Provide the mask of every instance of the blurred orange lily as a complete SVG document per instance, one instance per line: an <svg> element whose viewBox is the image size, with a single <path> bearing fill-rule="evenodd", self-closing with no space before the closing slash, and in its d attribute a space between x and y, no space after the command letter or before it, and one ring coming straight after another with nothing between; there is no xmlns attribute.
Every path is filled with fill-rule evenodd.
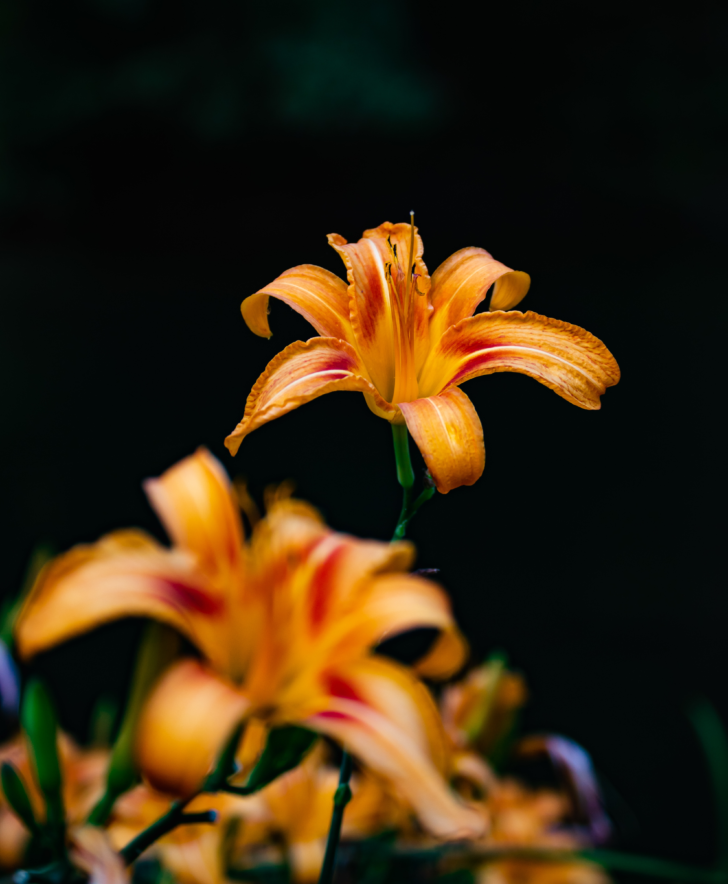
<svg viewBox="0 0 728 884"><path fill-rule="evenodd" d="M237 722L255 717L272 726L295 723L333 737L393 784L412 803L425 827L442 836L466 836L480 829L478 814L458 801L444 784L445 746L440 719L430 694L411 670L370 653L384 637L424 625L441 630L439 640L417 669L426 676L449 675L461 665L467 648L452 619L446 595L439 587L417 576L402 573L414 559L411 544L362 541L329 530L310 506L290 499L275 499L246 546L240 514L223 468L207 451L199 450L144 487L175 545L168 550L140 531L122 531L104 537L96 545L76 547L44 568L20 615L16 629L18 651L25 658L81 632L120 617L148 616L173 625L196 645L204 660L180 660L163 675L140 717L137 759L153 787L184 796L196 791Z"/></svg>
<svg viewBox="0 0 728 884"><path fill-rule="evenodd" d="M565 795L551 790L530 790L513 780L506 779L489 795L488 804L492 827L484 844L495 847L521 847L569 850L578 850L586 845L563 825L569 816L569 802ZM515 858L501 859L482 865L476 875L476 884L610 884L610 879L602 868L593 863L579 860L565 860L561 862L543 862Z"/></svg>
<svg viewBox="0 0 728 884"><path fill-rule="evenodd" d="M384 224L366 231L358 243L349 243L337 233L327 238L345 262L349 286L324 268L304 264L288 270L242 303L242 314L249 328L259 336L271 337L267 315L270 296L284 301L312 324L320 336L289 345L271 361L249 394L243 419L224 442L234 455L245 436L260 426L324 394L335 391L362 391L371 410L394 424L406 423L440 492L475 483L482 473L485 460L482 426L470 399L460 390L461 383L481 375L507 371L526 373L582 409L598 409L604 389L619 382L620 373L615 359L600 340L579 327L530 312L506 312L518 304L528 292L530 277L497 261L483 248L468 247L453 254L430 277L423 261L423 244L414 224ZM489 312L472 315L494 285Z"/></svg>

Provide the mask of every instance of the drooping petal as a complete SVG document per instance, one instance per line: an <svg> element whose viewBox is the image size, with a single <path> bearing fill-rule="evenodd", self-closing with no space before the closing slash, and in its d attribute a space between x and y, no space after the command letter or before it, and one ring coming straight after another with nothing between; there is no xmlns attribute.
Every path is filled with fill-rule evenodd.
<svg viewBox="0 0 728 884"><path fill-rule="evenodd" d="M580 327L533 313L513 311L480 314L462 321L449 329L434 347L423 370L420 381L421 391L433 396L453 384L461 384L476 376L504 371L524 373L534 378L567 400L585 409L600 409L600 397L608 387L617 383L620 377L619 367L611 353L599 339Z"/></svg>
<svg viewBox="0 0 728 884"><path fill-rule="evenodd" d="M27 658L58 643L110 621L125 617L149 617L170 624L199 645L211 622L218 624L223 620L224 604L209 588L208 583L189 554L178 550L166 550L141 531L120 531L106 536L95 544L78 546L56 559L43 569L19 616L16 626L17 649L22 657Z"/></svg>
<svg viewBox="0 0 728 884"><path fill-rule="evenodd" d="M326 393L337 391L360 391L374 396L381 407L395 414L396 410L381 399L373 385L367 378L366 371L355 349L343 340L322 337L303 342L295 342L284 349L272 360L254 386L248 398L243 419L225 441L226 447L235 455L244 437L255 429Z"/></svg>
<svg viewBox="0 0 728 884"><path fill-rule="evenodd" d="M309 321L321 336L338 338L353 343L353 335L349 318L349 296L346 284L338 277L329 271L317 266L307 264L291 268L262 289L242 302L241 311L247 325L256 335L269 338L271 333L268 321L268 299L272 297L282 300Z"/></svg>
<svg viewBox="0 0 728 884"><path fill-rule="evenodd" d="M359 351L373 381L379 392L387 401L391 401L394 391L396 358L395 353L398 332L394 319L398 306L392 302L392 294L388 279L387 264L391 264L393 276L397 276L397 264L404 275L408 273L411 229L410 224L393 224L386 222L377 228L366 230L358 243L349 243L338 234L329 234L328 241L342 258L346 266L349 283L351 321ZM422 257L424 248L416 227L413 262L417 276L417 289L421 294L415 296L412 322L415 345L415 370L419 369L425 358L429 344L427 327L430 311L429 296L430 279Z"/></svg>
<svg viewBox="0 0 728 884"><path fill-rule="evenodd" d="M389 781L410 804L425 827L435 835L448 838L478 837L484 830L483 819L477 811L464 805L452 794L443 778L446 756L437 709L423 685L406 669L389 661L368 659L330 676L328 697L322 710L305 721L304 725L320 731L341 742L369 768Z"/></svg>
<svg viewBox="0 0 728 884"><path fill-rule="evenodd" d="M188 796L200 787L234 728L244 717L249 707L249 700L228 682L196 660L187 659L173 665L154 688L141 716L136 737L137 759L142 772L155 789L179 796Z"/></svg>
<svg viewBox="0 0 728 884"><path fill-rule="evenodd" d="M448 387L443 392L400 405L410 432L422 455L439 492L444 493L463 485L472 485L482 474L485 462L485 453L482 428L479 418L469 398L456 387Z"/></svg>
<svg viewBox="0 0 728 884"><path fill-rule="evenodd" d="M515 271L495 259L483 248L469 247L457 251L438 267L432 278L431 299L433 307L433 313L430 323L430 339L434 346L447 329L461 320L472 315L495 282L495 287L490 306L492 310L509 310L518 304L527 293L530 285L530 277L522 271Z"/></svg>
<svg viewBox="0 0 728 884"><path fill-rule="evenodd" d="M240 567L243 553L243 530L238 508L228 477L219 461L202 447L195 454L180 461L157 479L149 479L144 484L145 491L174 544L193 553L197 558L203 570L212 575L220 575L227 583Z"/></svg>

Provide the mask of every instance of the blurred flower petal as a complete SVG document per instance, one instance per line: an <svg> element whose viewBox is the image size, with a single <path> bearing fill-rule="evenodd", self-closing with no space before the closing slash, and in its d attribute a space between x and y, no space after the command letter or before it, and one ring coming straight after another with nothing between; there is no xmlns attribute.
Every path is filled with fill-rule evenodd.
<svg viewBox="0 0 728 884"><path fill-rule="evenodd" d="M184 459L156 479L149 479L144 484L145 491L175 546L193 553L204 571L211 575L219 575L227 587L235 583L236 570L240 568L243 554L243 530L237 501L233 495L229 481L220 463L202 447L192 456Z"/></svg>
<svg viewBox="0 0 728 884"><path fill-rule="evenodd" d="M106 833L102 829L90 826L85 826L73 830L70 834L71 847L70 858L75 866L88 874L89 878L89 884L127 884L130 880L130 873L125 867L118 853L114 851Z"/></svg>
<svg viewBox="0 0 728 884"><path fill-rule="evenodd" d="M94 545L81 545L60 556L42 570L20 613L16 626L16 644L21 657L26 658L69 638L121 617L149 617L170 624L195 641L199 640L199 617L220 617L222 603L209 591L208 582L191 561L189 554L178 550L168 551L141 531L127 530L108 535Z"/></svg>
<svg viewBox="0 0 728 884"><path fill-rule="evenodd" d="M332 680L325 709L310 719L308 725L339 740L372 770L386 778L411 805L423 825L438 837L454 839L480 836L484 829L484 820L478 811L459 802L449 790L442 777L445 761L445 750L437 709L425 688L405 669L389 661L369 660L352 667Z"/></svg>
<svg viewBox="0 0 728 884"><path fill-rule="evenodd" d="M136 741L139 765L150 783L161 791L184 796L191 794L200 787L234 728L243 718L250 705L248 700L231 685L196 660L184 660L171 667L156 686L139 722Z"/></svg>

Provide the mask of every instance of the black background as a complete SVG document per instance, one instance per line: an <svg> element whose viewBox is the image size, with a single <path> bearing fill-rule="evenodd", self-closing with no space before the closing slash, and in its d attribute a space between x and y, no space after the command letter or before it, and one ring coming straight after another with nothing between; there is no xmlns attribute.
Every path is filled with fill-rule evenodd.
<svg viewBox="0 0 728 884"><path fill-rule="evenodd" d="M304 320L273 303L271 342L255 338L240 318L239 302L290 266L308 261L342 272L324 234L334 231L355 240L363 229L416 212L431 271L458 247L480 245L534 279L524 307L581 325L603 339L618 358L624 377L595 414L579 410L525 376L502 374L475 380L465 388L483 419L487 456L485 473L477 485L437 497L411 525L421 567L439 567L476 658L503 647L531 685L528 728L563 732L582 742L640 824L627 846L693 862L710 860L714 843L704 759L683 714L695 694L706 694L726 717L726 600L723 576L723 357L725 204L728 197L728 13L716 4L534 2L425 5L397 0L242 3L219 0L6 0L0 8L0 261L2 288L4 591L15 592L34 543L49 540L60 550L116 527L138 524L162 536L139 485L204 443L259 496L267 484L291 478L337 529L388 538L399 507L389 428L353 393L325 397L253 433L233 462L221 443L242 416L247 393L269 359L287 343L313 335ZM54 683L65 724L83 736L88 711L105 685L122 689L138 626L120 623L45 656L37 665Z"/></svg>

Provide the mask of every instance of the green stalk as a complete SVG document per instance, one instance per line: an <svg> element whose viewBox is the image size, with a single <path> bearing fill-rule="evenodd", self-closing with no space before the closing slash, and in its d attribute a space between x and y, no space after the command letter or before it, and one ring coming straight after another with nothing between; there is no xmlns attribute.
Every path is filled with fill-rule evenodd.
<svg viewBox="0 0 728 884"><path fill-rule="evenodd" d="M352 772L352 759L348 752L344 750L341 763L339 785L334 796L334 805L324 859L319 879L319 884L331 884L333 876L336 854L339 842L345 807L351 798L351 790L349 784Z"/></svg>
<svg viewBox="0 0 728 884"><path fill-rule="evenodd" d="M435 491L434 486L428 486L415 498L414 485L415 477L410 456L408 427L404 424L392 424L392 428L397 476L398 481L403 490L403 502L398 521L393 536L392 541L400 540L405 537L407 526L420 507L434 495Z"/></svg>
<svg viewBox="0 0 728 884"><path fill-rule="evenodd" d="M145 850L159 839L180 825L198 823L214 823L218 817L215 811L206 811L198 813L185 813L185 808L195 797L204 792L216 792L222 789L228 778L234 771L235 753L243 728L243 724L239 724L232 733L222 750L214 768L197 791L186 798L174 802L166 813L140 833L121 850L119 855L126 866L131 865Z"/></svg>
<svg viewBox="0 0 728 884"><path fill-rule="evenodd" d="M414 492L415 476L410 456L409 435L406 425L392 423L392 429L397 479L403 490L403 503L397 524L392 538L392 542L404 539L408 524L420 507L435 494L435 486L428 486L416 497ZM345 807L351 798L349 783L352 771L352 759L348 752L344 749L340 770L339 785L334 797L334 804L324 860L319 879L319 884L331 884Z"/></svg>
<svg viewBox="0 0 728 884"><path fill-rule="evenodd" d="M184 809L194 796L184 800L176 801L165 814L131 841L121 850L119 855L126 866L130 865L150 846L162 837L180 825L189 824L214 823L218 817L216 811L206 811L195 813L185 813Z"/></svg>

